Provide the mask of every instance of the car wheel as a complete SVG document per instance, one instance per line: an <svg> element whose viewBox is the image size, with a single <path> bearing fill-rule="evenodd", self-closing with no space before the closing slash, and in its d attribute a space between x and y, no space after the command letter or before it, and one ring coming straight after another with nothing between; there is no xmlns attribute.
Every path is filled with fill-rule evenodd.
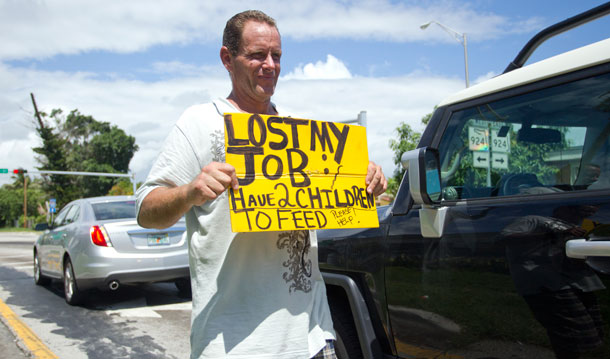
<svg viewBox="0 0 610 359"><path fill-rule="evenodd" d="M36 253L35 251L33 260L34 268L34 280L36 285L42 285L40 286L46 285L50 283L50 278L47 277L43 275L41 271L41 267L39 257L37 251Z"/></svg>
<svg viewBox="0 0 610 359"><path fill-rule="evenodd" d="M76 305L80 303L83 298L83 294L78 288L74 274L73 267L70 259L66 259L64 265L64 276L63 280L64 284L64 293L66 302L71 305Z"/></svg>
<svg viewBox="0 0 610 359"><path fill-rule="evenodd" d="M182 278L175 280L175 282L174 283L179 292L179 295L183 297L188 297L192 296L192 292L191 287L190 278Z"/></svg>
<svg viewBox="0 0 610 359"><path fill-rule="evenodd" d="M331 314L336 335L335 350L338 359L359 359L363 358L357 332L349 305L346 303L335 303L331 307Z"/></svg>

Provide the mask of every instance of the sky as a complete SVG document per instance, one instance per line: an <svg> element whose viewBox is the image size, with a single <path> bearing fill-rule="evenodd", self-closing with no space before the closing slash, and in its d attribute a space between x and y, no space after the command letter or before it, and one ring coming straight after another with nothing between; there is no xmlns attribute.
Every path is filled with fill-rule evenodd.
<svg viewBox="0 0 610 359"><path fill-rule="evenodd" d="M276 19L282 38L281 74L272 100L282 109L296 117L327 121L346 121L355 119L361 111L366 111L369 159L381 165L388 178L396 168L388 141L397 138L396 128L405 122L418 132L424 130L420 120L446 97L465 88L464 44L450 32L466 35L470 86L500 74L528 40L543 28L601 4L604 1L511 0L432 0L428 1L390 0L209 1L195 0L103 0L0 0L0 168L36 170L39 165L32 148L42 144L35 131L34 113L30 93L34 93L39 111L63 110L65 114L75 109L98 120L116 125L135 138L139 148L129 165L138 182L145 179L171 127L187 107L229 95L231 82L218 57L224 24L235 13L249 9L259 9ZM610 37L610 15L550 40L537 50L528 63ZM0 174L0 185L14 182L10 174ZM437 21L423 31L419 26L430 21Z"/></svg>

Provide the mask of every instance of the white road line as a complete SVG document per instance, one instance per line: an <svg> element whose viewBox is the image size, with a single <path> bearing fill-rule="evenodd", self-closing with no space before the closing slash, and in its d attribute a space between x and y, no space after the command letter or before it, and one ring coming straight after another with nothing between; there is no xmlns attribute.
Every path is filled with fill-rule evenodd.
<svg viewBox="0 0 610 359"><path fill-rule="evenodd" d="M171 304L152 306L146 306L144 298L143 299L129 302L136 307L113 309L107 310L104 312L108 315L116 314L123 318L130 317L138 317L161 318L162 316L155 311L160 310L160 311L169 310L192 310L192 302L187 302Z"/></svg>
<svg viewBox="0 0 610 359"><path fill-rule="evenodd" d="M30 265L18 266L12 267L15 269L33 269L33 265L31 263Z"/></svg>
<svg viewBox="0 0 610 359"><path fill-rule="evenodd" d="M26 265L33 266L33 265L32 261L24 261L20 262L11 262L4 263L2 264L12 266L14 267Z"/></svg>

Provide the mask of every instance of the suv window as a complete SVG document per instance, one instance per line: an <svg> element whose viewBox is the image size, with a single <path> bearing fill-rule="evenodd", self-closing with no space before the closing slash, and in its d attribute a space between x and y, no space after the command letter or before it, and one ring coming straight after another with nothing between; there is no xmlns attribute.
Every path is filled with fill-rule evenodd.
<svg viewBox="0 0 610 359"><path fill-rule="evenodd" d="M610 187L610 74L604 74L492 102L454 112L451 116L447 130L439 147L444 200L535 194L548 194L566 191L591 190Z"/></svg>

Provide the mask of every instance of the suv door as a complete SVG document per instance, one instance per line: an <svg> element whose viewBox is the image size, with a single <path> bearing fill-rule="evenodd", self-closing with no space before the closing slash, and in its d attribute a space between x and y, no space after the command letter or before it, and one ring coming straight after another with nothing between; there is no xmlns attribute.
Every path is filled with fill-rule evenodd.
<svg viewBox="0 0 610 359"><path fill-rule="evenodd" d="M440 238L422 238L417 205L404 214L396 213L391 220L386 265L386 289L390 321L397 353L402 357L433 358L549 358L558 357L575 358L582 354L593 358L610 357L610 337L602 329L610 324L610 278L607 273L593 270L586 260L566 257L565 242L578 238L610 239L610 64L600 66L441 109L444 118L430 147L438 149L441 168L442 205L447 208L444 232Z"/></svg>

